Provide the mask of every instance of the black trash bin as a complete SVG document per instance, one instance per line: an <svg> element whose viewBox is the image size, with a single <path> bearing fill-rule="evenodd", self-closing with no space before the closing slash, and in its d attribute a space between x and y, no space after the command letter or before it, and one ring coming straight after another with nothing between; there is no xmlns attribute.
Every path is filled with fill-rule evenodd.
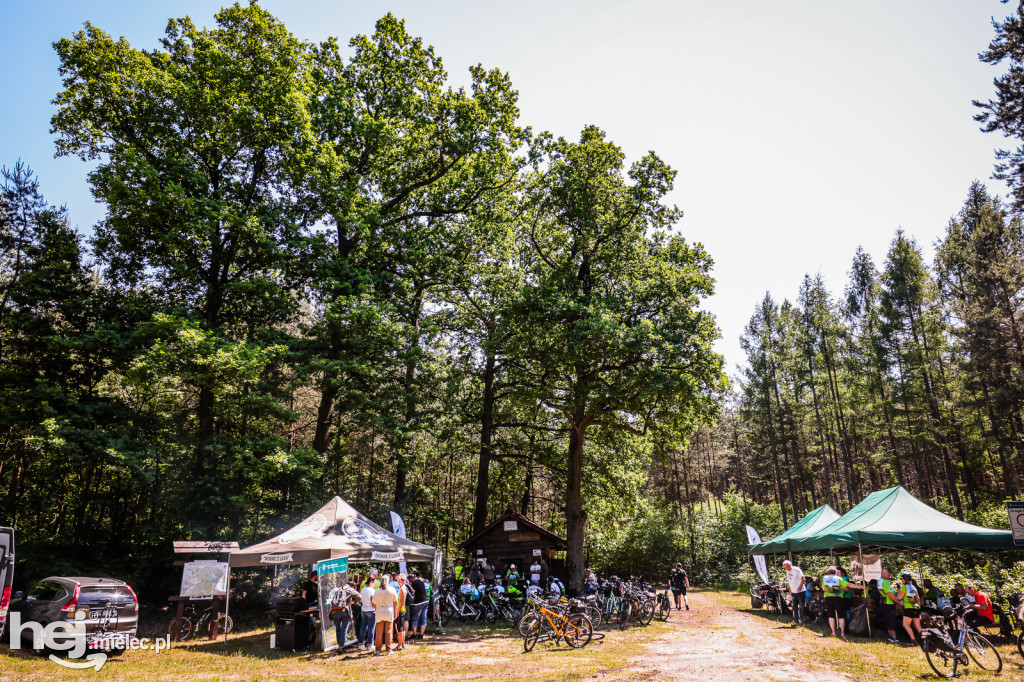
<svg viewBox="0 0 1024 682"><path fill-rule="evenodd" d="M276 602L275 607L277 614L275 621L275 636L277 649L287 651L297 651L307 649L310 645L310 621L309 614L299 612L306 609L307 605L303 599L283 599Z"/></svg>

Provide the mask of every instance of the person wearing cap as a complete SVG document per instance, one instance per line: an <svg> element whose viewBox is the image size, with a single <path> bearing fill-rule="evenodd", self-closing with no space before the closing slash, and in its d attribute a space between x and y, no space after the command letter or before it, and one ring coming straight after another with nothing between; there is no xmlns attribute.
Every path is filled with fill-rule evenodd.
<svg viewBox="0 0 1024 682"><path fill-rule="evenodd" d="M518 583L519 577L515 564L510 564L509 568L506 573L506 580L507 584L511 587L516 587Z"/></svg>
<svg viewBox="0 0 1024 682"><path fill-rule="evenodd" d="M920 616L921 612L921 596L909 572L904 572L897 586L897 599L902 602L904 610L903 617L903 625L909 636L911 645L918 645L921 628Z"/></svg>
<svg viewBox="0 0 1024 682"><path fill-rule="evenodd" d="M687 591L689 586L688 577L680 562L677 562L670 573L669 582L671 586L677 610L681 609L680 602L681 600L689 611L689 607L687 597Z"/></svg>
<svg viewBox="0 0 1024 682"><path fill-rule="evenodd" d="M879 602L877 611L888 633L890 645L900 643L896 636L896 620L895 606L898 600L897 594L890 580L890 572L886 569L882 569L881 574L881 578L877 583L879 595Z"/></svg>

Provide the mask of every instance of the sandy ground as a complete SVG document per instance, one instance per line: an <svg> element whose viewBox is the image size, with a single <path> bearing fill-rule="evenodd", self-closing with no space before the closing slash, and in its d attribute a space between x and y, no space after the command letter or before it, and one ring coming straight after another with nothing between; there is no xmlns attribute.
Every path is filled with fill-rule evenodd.
<svg viewBox="0 0 1024 682"><path fill-rule="evenodd" d="M630 661L634 667L630 678L656 680L759 680L851 680L851 678L814 663L807 662L801 651L810 644L796 642L789 627L736 610L702 594L696 593L689 596L691 610L673 611L668 621L674 632L643 645L643 652ZM626 670L608 671L610 678ZM601 672L596 679L605 678Z"/></svg>

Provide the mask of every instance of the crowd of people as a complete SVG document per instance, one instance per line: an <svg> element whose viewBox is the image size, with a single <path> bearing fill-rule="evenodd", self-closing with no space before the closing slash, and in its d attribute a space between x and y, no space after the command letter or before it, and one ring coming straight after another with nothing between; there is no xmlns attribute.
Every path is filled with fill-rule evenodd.
<svg viewBox="0 0 1024 682"><path fill-rule="evenodd" d="M562 580L551 574L547 561L542 557L535 557L521 574L515 563L511 563L505 571L498 571L484 558L472 560L467 564L461 559L451 567L445 581L467 598L473 600L477 599L482 588L492 588L498 592L507 592L514 596L522 594L531 586L552 594L562 594L565 590Z"/></svg>
<svg viewBox="0 0 1024 682"><path fill-rule="evenodd" d="M421 639L425 636L429 604L433 589L431 582L414 570L408 573L382 574L372 566L366 574L352 574L347 585L330 591L330 613L340 651L352 645L375 656L388 655L393 651L402 651L407 641ZM479 599L484 588L507 593L513 598L524 597L532 588L548 595L561 596L566 592L561 579L551 574L549 565L543 557L534 557L522 573L513 562L503 571L498 571L485 559L456 562L445 577L445 585L470 601ZM690 608L687 596L689 582L685 569L678 563L669 571L668 584L672 591L677 611ZM312 573L300 593L312 609L318 609L319 590L316 573ZM587 568L585 586L586 593L597 592L599 577ZM349 637L349 630L354 630L354 638Z"/></svg>
<svg viewBox="0 0 1024 682"><path fill-rule="evenodd" d="M427 610L432 589L430 582L414 570L407 574L380 574L377 568L371 568L366 575L353 575L343 589L332 591L331 618L335 628L339 652L352 643L368 653L372 648L374 656L388 655L393 651L402 651L407 640L422 639L425 635L427 620ZM316 573L313 573L303 590L302 597L313 604L317 599ZM354 641L347 638L351 627L355 632Z"/></svg>
<svg viewBox="0 0 1024 682"><path fill-rule="evenodd" d="M782 564L791 598L794 625L804 624L811 599L816 599L823 603L824 611L830 630L823 636L845 638L853 607L864 603L868 619L874 617L886 633L890 644L900 644L897 629L900 624L908 636L907 646L920 646L922 626L922 614L941 614L945 608L954 604L965 604L968 610L965 620L973 627L994 624L993 600L977 585L956 583L951 594L947 595L928 578L923 579L920 586L910 572L904 572L894 581L888 569L882 569L880 578L864 582L854 582L842 566L830 566L821 578L815 579L804 574L800 567L787 560ZM897 622L901 615L902 623Z"/></svg>

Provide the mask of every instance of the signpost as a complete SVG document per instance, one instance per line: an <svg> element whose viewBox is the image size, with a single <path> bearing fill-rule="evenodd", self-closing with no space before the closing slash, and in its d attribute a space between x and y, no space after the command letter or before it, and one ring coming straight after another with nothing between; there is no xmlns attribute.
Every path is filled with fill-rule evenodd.
<svg viewBox="0 0 1024 682"><path fill-rule="evenodd" d="M1015 546L1024 546L1024 501L1007 501L1007 509L1013 540Z"/></svg>

